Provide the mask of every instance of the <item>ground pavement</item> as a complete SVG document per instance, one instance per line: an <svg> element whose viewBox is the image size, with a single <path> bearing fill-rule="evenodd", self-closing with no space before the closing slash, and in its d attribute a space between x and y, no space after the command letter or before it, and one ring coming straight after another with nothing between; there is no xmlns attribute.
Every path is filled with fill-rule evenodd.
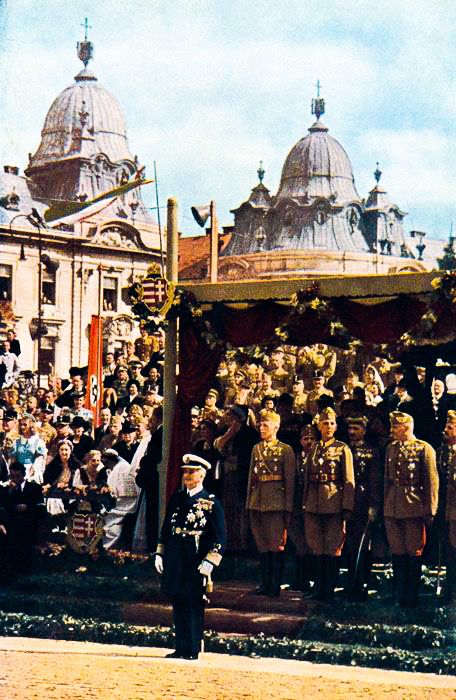
<svg viewBox="0 0 456 700"><path fill-rule="evenodd" d="M306 662L264 658L260 659L205 653L200 661L164 660L167 650L162 649L23 638L2 638L0 640L0 700L156 700L172 700L188 698L195 700L245 700L263 698L272 698L280 700L304 700L308 698L339 700L366 698L397 700L456 699L456 677L313 664Z"/></svg>

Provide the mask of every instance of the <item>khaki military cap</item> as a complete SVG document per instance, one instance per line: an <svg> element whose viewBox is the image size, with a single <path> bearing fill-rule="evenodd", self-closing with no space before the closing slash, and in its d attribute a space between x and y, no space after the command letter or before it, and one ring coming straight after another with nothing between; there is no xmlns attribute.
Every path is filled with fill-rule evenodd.
<svg viewBox="0 0 456 700"><path fill-rule="evenodd" d="M280 418L279 414L274 411L263 409L260 413L260 421L262 421L267 422L265 421L271 422L278 426L280 425Z"/></svg>
<svg viewBox="0 0 456 700"><path fill-rule="evenodd" d="M406 413L398 411L394 411L390 413L390 419L391 425L409 424L413 425L413 420L412 416Z"/></svg>
<svg viewBox="0 0 456 700"><path fill-rule="evenodd" d="M336 413L333 408L329 407L325 408L319 415L319 422L322 422L326 420L336 420L337 416Z"/></svg>

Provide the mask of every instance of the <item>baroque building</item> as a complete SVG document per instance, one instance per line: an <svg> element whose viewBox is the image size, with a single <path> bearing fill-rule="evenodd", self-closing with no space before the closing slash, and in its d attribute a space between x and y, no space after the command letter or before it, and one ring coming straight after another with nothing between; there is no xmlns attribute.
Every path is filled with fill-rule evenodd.
<svg viewBox="0 0 456 700"><path fill-rule="evenodd" d="M32 369L39 367L42 375L54 370L57 375L66 375L69 366L87 363L88 330L92 314L100 311L103 317L105 349L119 349L135 330L129 304L122 290L137 276L145 273L149 265L160 262L165 243L160 240L160 230L142 201L141 186L111 200L96 213L88 214L69 224L63 219L56 225L39 225L47 208L58 203L88 201L143 173L137 157L130 152L124 115L116 98L100 84L88 65L93 56L93 44L86 40L78 43L78 56L84 65L72 83L57 96L47 114L41 134L41 141L35 153L31 155L23 176L17 167L5 166L0 177L0 230L2 245L0 268L0 334L13 325L22 343L21 367ZM42 330L39 342L37 336L40 325Z"/></svg>
<svg viewBox="0 0 456 700"><path fill-rule="evenodd" d="M234 215L234 227L224 227L218 269L219 280L256 279L305 275L362 274L425 270L425 266L415 253L404 230L403 221L406 213L388 199L387 193L380 185L381 173L378 166L374 174L376 183L366 198L362 198L357 190L350 160L342 145L332 136L321 118L324 113L324 100L320 96L312 101L312 113L316 117L307 134L294 145L285 160L277 193L273 196L263 182L265 172L261 163L258 171L259 181L246 201L231 211ZM187 264L181 267L181 277L195 277L202 265L188 264L188 256L182 255ZM181 245L190 246L190 240L181 239Z"/></svg>

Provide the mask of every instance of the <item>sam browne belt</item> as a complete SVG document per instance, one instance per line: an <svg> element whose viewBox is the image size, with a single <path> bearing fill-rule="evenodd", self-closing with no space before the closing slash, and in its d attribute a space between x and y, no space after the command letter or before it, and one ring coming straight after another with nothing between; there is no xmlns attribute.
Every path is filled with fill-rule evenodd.
<svg viewBox="0 0 456 700"><path fill-rule="evenodd" d="M283 479L282 475L276 474L260 474L258 477L258 481L263 482L275 481L276 482L283 481Z"/></svg>

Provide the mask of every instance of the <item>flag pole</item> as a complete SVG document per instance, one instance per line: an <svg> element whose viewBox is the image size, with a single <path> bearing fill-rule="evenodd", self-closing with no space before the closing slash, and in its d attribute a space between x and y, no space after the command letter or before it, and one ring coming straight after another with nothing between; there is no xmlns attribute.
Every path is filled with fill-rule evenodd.
<svg viewBox="0 0 456 700"><path fill-rule="evenodd" d="M162 461L159 467L159 521L163 522L166 504L166 480L170 451L176 399L177 334L177 319L170 319L167 325L165 333L164 389L163 441L163 454ZM169 197L167 205L167 243L166 276L169 282L177 285L178 279L178 204L176 199Z"/></svg>

